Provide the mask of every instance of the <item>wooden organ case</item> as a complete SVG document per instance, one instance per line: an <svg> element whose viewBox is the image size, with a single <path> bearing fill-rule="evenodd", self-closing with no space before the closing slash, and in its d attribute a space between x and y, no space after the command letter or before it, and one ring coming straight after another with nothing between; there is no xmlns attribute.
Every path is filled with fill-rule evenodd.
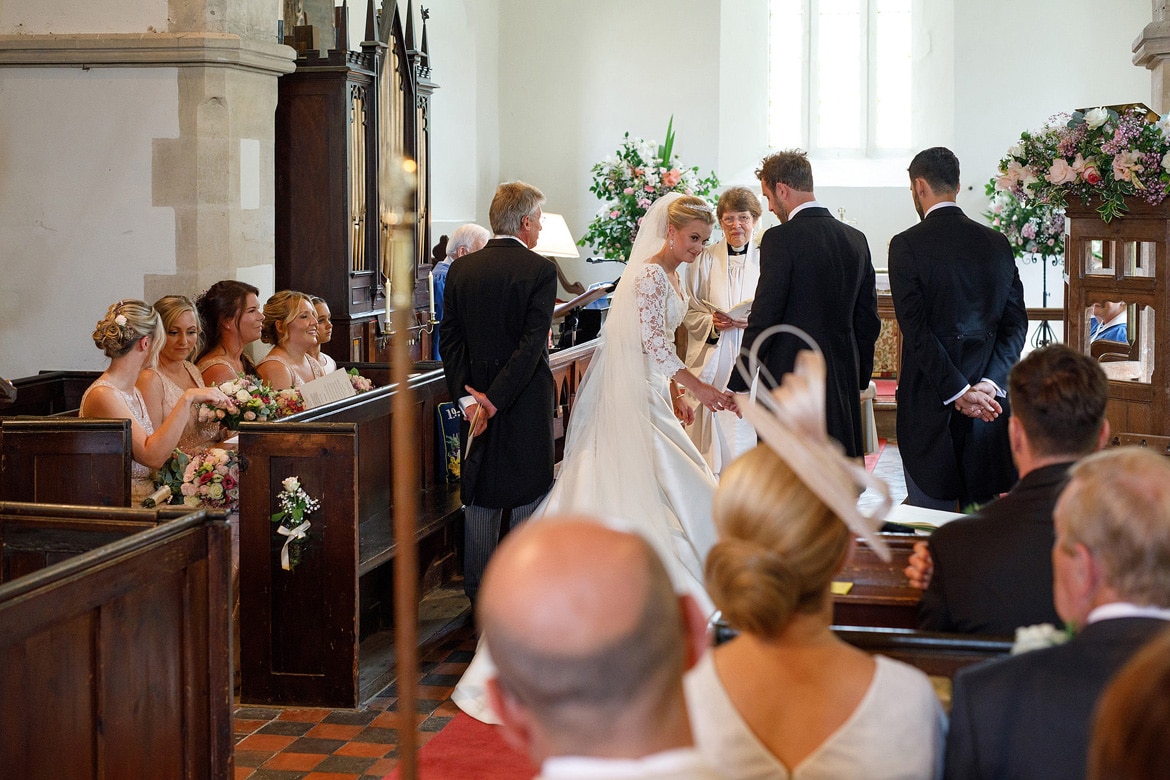
<svg viewBox="0 0 1170 780"><path fill-rule="evenodd" d="M368 0L366 32L360 51L348 50L347 12L338 8L337 47L322 55L316 50L299 51L295 72L280 78L275 124L275 288L293 289L323 298L329 304L334 324L333 337L321 349L339 361L383 361L387 360L386 279L392 262L413 262L417 329L411 338L415 358L429 354L429 335L426 330L430 235L429 110L433 91L426 34L427 9L422 9L421 43L416 48L413 6L407 2L404 15L396 0L385 0L376 17L373 0ZM390 167L400 156L415 160L418 173L412 258L392 258L388 205Z"/></svg>

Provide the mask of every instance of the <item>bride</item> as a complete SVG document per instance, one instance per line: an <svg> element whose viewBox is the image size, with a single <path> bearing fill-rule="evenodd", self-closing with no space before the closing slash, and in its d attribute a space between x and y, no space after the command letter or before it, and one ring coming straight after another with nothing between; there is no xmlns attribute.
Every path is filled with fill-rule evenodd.
<svg viewBox="0 0 1170 780"><path fill-rule="evenodd" d="M736 409L733 395L710 386L688 371L674 350L674 334L688 309L677 272L681 264L693 262L703 250L715 222L712 208L699 198L672 192L655 202L644 217L603 328L602 339L586 373L571 416L560 474L543 506L532 517L577 512L610 518L615 526L641 534L655 547L671 574L676 589L692 593L709 614L714 611L703 587L703 562L716 537L710 516L716 478L678 421L690 422L694 410L677 396L682 386L711 411ZM483 644L452 697L467 714L494 723L482 686L493 674Z"/></svg>

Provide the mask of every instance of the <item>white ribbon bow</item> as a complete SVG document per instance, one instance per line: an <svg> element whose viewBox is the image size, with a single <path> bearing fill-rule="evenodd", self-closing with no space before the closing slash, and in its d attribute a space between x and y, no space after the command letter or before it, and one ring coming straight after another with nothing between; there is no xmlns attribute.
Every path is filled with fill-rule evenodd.
<svg viewBox="0 0 1170 780"><path fill-rule="evenodd" d="M286 571L291 570L289 554L289 545L295 540L299 540L305 538L311 525L308 520L304 520L298 525L292 528L288 528L282 525L277 527L277 532L281 535L288 537L282 549L281 556L281 561L282 569Z"/></svg>

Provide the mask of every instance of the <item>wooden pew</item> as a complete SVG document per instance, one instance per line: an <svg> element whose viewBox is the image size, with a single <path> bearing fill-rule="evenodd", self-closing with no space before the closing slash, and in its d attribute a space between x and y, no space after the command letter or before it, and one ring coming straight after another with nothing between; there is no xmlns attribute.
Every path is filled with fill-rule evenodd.
<svg viewBox="0 0 1170 780"><path fill-rule="evenodd" d="M1009 654L1013 643L1013 638L989 636L927 632L907 629L834 625L833 632L847 643L871 653L880 654L911 664L929 675L953 679L958 670L971 664Z"/></svg>
<svg viewBox="0 0 1170 780"><path fill-rule="evenodd" d="M417 443L408 453L391 453L392 387L385 387L271 423L247 423L240 428L240 452L249 465L241 472L240 553L242 701L305 706L355 707L379 691L393 678L392 567L399 544L392 534L391 468L394 457L413 457L420 465L420 511L414 540L419 544L419 577L432 586L454 574L457 548L462 546L462 509L458 485L445 484L445 466L437 462L435 406L449 398L441 369L412 377ZM308 494L321 501L322 507L310 517L310 538L301 563L292 571L283 571L278 560L284 538L275 538L269 517L277 511L276 500L283 478L298 476ZM572 401L579 378L576 367L587 363L595 343L553 354L549 367L564 378L567 403Z"/></svg>
<svg viewBox="0 0 1170 780"><path fill-rule="evenodd" d="M74 414L79 407L83 393L101 373L97 371L42 371L36 375L14 379L12 383L18 392L14 403L0 407L0 417L27 415L47 416L58 414Z"/></svg>
<svg viewBox="0 0 1170 780"><path fill-rule="evenodd" d="M201 511L159 523L174 512L0 503L0 526L6 553L13 544L28 563L40 540L46 547L41 560L54 558L65 535L120 538L0 584L0 688L5 699L0 711L0 775L25 778L84 778L147 777L225 778L233 775L230 634L230 532L222 517Z"/></svg>
<svg viewBox="0 0 1170 780"><path fill-rule="evenodd" d="M58 504L79 504L126 507L130 505L132 448L131 425L130 420L81 419L73 417L17 418L0 420L0 500Z"/></svg>
<svg viewBox="0 0 1170 780"><path fill-rule="evenodd" d="M834 580L853 583L850 593L843 595L834 595L833 624L914 629L918 624L918 608L921 592L910 586L903 572L914 543L925 538L910 535L881 534L891 548L892 557L888 564L883 562L860 539L854 539L851 560Z"/></svg>

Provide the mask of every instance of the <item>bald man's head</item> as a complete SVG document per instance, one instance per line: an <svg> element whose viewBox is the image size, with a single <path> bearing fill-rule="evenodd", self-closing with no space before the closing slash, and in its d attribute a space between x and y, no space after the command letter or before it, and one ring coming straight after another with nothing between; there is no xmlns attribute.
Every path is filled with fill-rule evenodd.
<svg viewBox="0 0 1170 780"><path fill-rule="evenodd" d="M665 568L652 548L640 537L608 528L588 518L572 517L534 522L509 535L493 556L483 579L476 615L496 665L500 687L557 732L574 734L584 741L605 739L605 729L614 725L617 714L634 703L665 701L679 682L688 660L688 641L680 606Z"/></svg>

